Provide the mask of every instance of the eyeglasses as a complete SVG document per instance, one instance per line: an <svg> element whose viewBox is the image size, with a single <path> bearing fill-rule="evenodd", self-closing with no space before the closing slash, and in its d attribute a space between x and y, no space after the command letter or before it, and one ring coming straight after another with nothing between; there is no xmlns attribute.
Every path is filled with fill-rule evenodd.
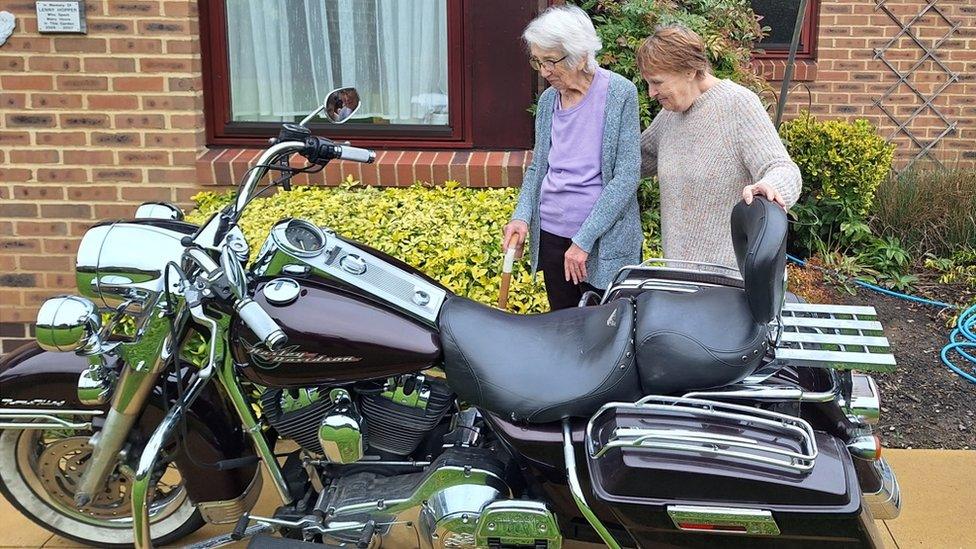
<svg viewBox="0 0 976 549"><path fill-rule="evenodd" d="M564 60L568 57L568 54L557 60L543 60L541 61L533 57L529 57L529 64L534 70L539 71L543 68L550 71L554 70L556 64Z"/></svg>

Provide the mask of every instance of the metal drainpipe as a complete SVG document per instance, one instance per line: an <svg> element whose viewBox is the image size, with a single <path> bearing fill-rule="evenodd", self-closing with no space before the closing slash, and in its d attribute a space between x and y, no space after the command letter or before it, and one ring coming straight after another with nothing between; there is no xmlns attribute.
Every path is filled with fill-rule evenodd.
<svg viewBox="0 0 976 549"><path fill-rule="evenodd" d="M775 126L778 131L780 126L784 109L787 101L789 88L793 75L796 54L805 16L806 8L808 0L800 0L797 16L795 24L787 63L782 83L775 119Z"/></svg>

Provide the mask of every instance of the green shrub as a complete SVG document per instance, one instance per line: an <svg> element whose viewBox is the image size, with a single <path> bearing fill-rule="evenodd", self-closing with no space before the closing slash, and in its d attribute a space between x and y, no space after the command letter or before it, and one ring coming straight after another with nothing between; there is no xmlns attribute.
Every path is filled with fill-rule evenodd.
<svg viewBox="0 0 976 549"><path fill-rule="evenodd" d="M950 293L951 299L945 301L961 304L961 309L958 309L946 326L953 327L957 325L959 315L964 310L976 305L976 247L965 247L954 252L947 257L938 257L928 254L924 262L924 267L936 271L940 274L938 282L942 284L953 285L955 290Z"/></svg>
<svg viewBox="0 0 976 549"><path fill-rule="evenodd" d="M890 175L894 146L887 143L865 119L849 122L836 120L818 121L808 113L802 113L798 118L785 122L779 130L792 158L802 172L803 188L799 202L790 210L795 219L792 229L792 242L796 252L807 255L816 252L855 251L873 242L873 235L867 223L877 187Z"/></svg>
<svg viewBox="0 0 976 549"><path fill-rule="evenodd" d="M339 235L359 241L407 262L439 281L456 293L486 304L497 303L502 258L501 243L502 228L509 220L518 196L518 189L478 189L464 188L452 181L433 187L418 184L407 188L386 188L361 186L349 179L341 187L297 187L290 192L281 192L266 198L255 199L245 212L240 224L251 247L253 259L274 223L286 217L300 217L334 230ZM534 282L528 271L528 253L513 271L509 310L520 313L541 312L549 309L541 273ZM660 245L656 186L645 180L641 189L641 199L653 212L644 211L645 235L644 256L659 255ZM192 222L201 223L231 200L232 194L203 192L193 196L198 208L187 217Z"/></svg>
<svg viewBox="0 0 976 549"><path fill-rule="evenodd" d="M659 25L680 23L699 33L705 42L714 73L720 78L728 78L749 87L758 93L769 88L764 80L749 69L752 48L765 34L747 0L585 0L576 2L590 14L604 47L598 54L599 64L632 80L639 89L639 109L642 127L647 127L661 107L655 102L651 102L646 92L646 86L637 67L636 52L642 42Z"/></svg>
<svg viewBox="0 0 976 549"><path fill-rule="evenodd" d="M976 248L966 247L956 251L947 257L937 257L929 254L924 262L925 267L938 271L940 275L939 282L945 284L962 283L976 291Z"/></svg>
<svg viewBox="0 0 976 549"><path fill-rule="evenodd" d="M963 248L976 249L976 170L945 168L917 167L885 181L878 188L872 214L871 225L878 234L899 238L916 257L926 254L947 256Z"/></svg>
<svg viewBox="0 0 976 549"><path fill-rule="evenodd" d="M640 181L638 192L638 201L645 240L643 250L643 258L658 257L663 256L660 227L660 201L659 188L656 179L647 178Z"/></svg>

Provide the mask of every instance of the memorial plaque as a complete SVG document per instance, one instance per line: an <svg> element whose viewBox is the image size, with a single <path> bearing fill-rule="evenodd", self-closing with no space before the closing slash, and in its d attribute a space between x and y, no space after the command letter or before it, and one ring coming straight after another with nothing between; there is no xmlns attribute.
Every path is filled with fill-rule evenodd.
<svg viewBox="0 0 976 549"><path fill-rule="evenodd" d="M87 33L83 0L63 0L57 1L37 0L36 5L36 10L38 25L38 32L43 33Z"/></svg>

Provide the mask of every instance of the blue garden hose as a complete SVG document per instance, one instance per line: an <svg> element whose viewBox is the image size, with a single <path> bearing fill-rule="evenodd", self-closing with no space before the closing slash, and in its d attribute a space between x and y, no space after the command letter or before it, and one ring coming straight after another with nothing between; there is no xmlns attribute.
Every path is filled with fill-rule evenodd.
<svg viewBox="0 0 976 549"><path fill-rule="evenodd" d="M969 382L976 384L976 368L972 373L966 372L952 362L947 356L953 349L961 356L970 362L976 365L976 357L964 351L963 348L976 348L976 336L973 331L976 326L976 305L973 305L960 314L957 321L957 327L951 332L949 337L950 343L943 347L941 354L941 359L946 366Z"/></svg>
<svg viewBox="0 0 976 549"><path fill-rule="evenodd" d="M976 364L976 358L962 349L976 348L976 305L974 305L962 312L957 319L957 327L949 334L949 343L944 346L940 354L942 362L952 371L971 383L976 384L976 367L969 373L957 365L948 356L953 350L970 363ZM949 309L959 309L958 306L893 291L854 278L854 284L894 297L933 306ZM806 262L790 255L786 255L789 260L802 266L807 266Z"/></svg>

